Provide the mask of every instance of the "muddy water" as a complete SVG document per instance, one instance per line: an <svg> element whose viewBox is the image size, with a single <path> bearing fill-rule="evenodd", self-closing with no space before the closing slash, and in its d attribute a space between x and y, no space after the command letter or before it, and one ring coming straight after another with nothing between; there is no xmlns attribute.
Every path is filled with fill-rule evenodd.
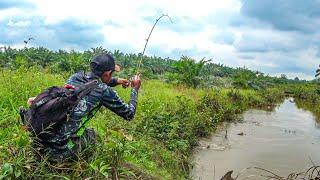
<svg viewBox="0 0 320 180"><path fill-rule="evenodd" d="M317 123L314 116L310 112L298 109L295 103L286 99L283 103L272 112L257 110L250 110L243 114L243 122L239 123L228 123L221 125L216 133L210 138L203 140L200 145L196 150L194 156L195 165L191 173L192 179L220 179L228 170L233 170L233 175L240 173L239 179L244 179L250 175L257 175L262 173L256 169L243 170L249 167L262 167L278 174L284 177L293 172L300 172L313 165L310 159L316 164L320 165L320 127ZM249 179L267 179L265 178L260 178L256 176Z"/></svg>

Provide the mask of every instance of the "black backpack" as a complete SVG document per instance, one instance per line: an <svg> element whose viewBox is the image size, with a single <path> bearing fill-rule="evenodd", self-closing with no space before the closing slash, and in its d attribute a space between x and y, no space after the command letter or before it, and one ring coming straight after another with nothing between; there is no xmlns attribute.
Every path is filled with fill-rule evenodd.
<svg viewBox="0 0 320 180"><path fill-rule="evenodd" d="M45 135L53 131L55 128L57 126L63 122L67 121L70 112L78 103L82 98L88 94L96 87L99 81L95 80L94 81L90 81L85 84L75 87L71 85L65 85L64 87L60 87L54 86L47 89L41 93L33 100L31 105L29 109L20 108L20 115L22 123L23 123L28 131L40 138L45 138Z"/></svg>

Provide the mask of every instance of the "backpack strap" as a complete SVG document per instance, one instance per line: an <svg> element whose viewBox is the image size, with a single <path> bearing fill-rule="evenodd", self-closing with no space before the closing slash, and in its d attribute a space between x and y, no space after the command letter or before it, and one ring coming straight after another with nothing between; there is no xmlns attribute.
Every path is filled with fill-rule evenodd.
<svg viewBox="0 0 320 180"><path fill-rule="evenodd" d="M100 108L101 108L102 104L100 104L98 105L91 110L85 118L85 119L82 120L80 127L76 133L76 135L80 137L81 136L82 136L84 132L86 127L85 126L88 121L93 118Z"/></svg>
<svg viewBox="0 0 320 180"><path fill-rule="evenodd" d="M98 83L98 81L97 80L94 80L90 81L86 83L83 85L79 85L77 91L76 89L76 93L78 97L79 99L80 97L80 99L89 93L95 88L97 87Z"/></svg>
<svg viewBox="0 0 320 180"><path fill-rule="evenodd" d="M48 96L44 98L37 102L32 104L30 108L32 109L36 109L50 101L50 100L54 98L52 96Z"/></svg>
<svg viewBox="0 0 320 180"><path fill-rule="evenodd" d="M40 101L33 103L30 107L30 109L36 109L47 103L51 100L57 97L63 97L66 95L63 93L50 93L50 95L46 97L41 99Z"/></svg>

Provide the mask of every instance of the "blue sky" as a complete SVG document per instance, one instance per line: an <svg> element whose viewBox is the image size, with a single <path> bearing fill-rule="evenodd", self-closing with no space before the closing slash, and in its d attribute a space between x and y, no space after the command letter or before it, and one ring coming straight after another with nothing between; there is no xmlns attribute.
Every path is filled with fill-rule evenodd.
<svg viewBox="0 0 320 180"><path fill-rule="evenodd" d="M142 51L145 39L155 19L163 13L170 14L173 23L164 18L156 28L150 40L146 54L177 59L183 55L187 55L199 59L205 57L217 63L221 63L234 67L246 67L273 75L286 74L289 78L297 77L307 79L312 79L316 68L320 61L320 0L223 0L174 1L164 0L160 1L142 0L137 1L123 0L112 1L104 0L70 0L66 1L58 0L0 0L0 46L13 46L18 48L24 46L23 41L29 37L35 38L29 46L43 46L54 50L61 49L69 50L73 49L81 51L94 47L101 46L112 51L116 49L129 53L137 53Z"/></svg>

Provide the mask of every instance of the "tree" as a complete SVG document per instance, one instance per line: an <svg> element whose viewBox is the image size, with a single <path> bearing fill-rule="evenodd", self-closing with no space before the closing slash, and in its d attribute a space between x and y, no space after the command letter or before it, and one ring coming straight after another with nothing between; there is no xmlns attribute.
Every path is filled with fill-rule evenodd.
<svg viewBox="0 0 320 180"><path fill-rule="evenodd" d="M283 79L287 79L287 76L285 74L281 74L281 78Z"/></svg>
<svg viewBox="0 0 320 180"><path fill-rule="evenodd" d="M193 59L189 57L185 56L184 55L181 59L174 64L174 67L176 71L177 76L176 77L180 83L184 84L191 87L195 88L199 85L201 80L200 73L205 64L206 63L210 61L211 60L205 60L205 58L201 59L198 63Z"/></svg>

